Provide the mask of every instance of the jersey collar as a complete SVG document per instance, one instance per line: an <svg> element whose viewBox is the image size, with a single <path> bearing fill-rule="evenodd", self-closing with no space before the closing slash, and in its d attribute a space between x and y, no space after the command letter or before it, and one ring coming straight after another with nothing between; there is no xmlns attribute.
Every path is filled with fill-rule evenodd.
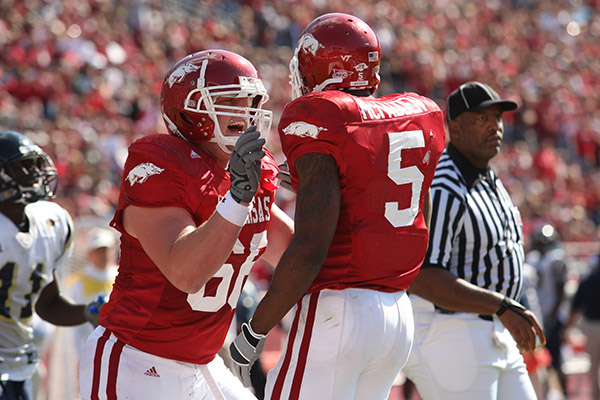
<svg viewBox="0 0 600 400"><path fill-rule="evenodd" d="M466 182L467 187L470 189L482 180L489 176L490 176L490 168L480 169L473 166L467 158L463 156L455 146L450 142L449 142L447 151L450 157L457 166L459 170L463 176Z"/></svg>

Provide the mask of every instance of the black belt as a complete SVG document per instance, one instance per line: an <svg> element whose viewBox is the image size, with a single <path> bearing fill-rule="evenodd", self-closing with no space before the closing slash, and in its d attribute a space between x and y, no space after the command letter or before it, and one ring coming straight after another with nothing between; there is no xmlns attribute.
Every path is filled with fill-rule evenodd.
<svg viewBox="0 0 600 400"><path fill-rule="evenodd" d="M456 312L454 311L445 309L438 306L434 304L434 307L436 311L442 314L455 314ZM488 314L477 314L478 318L479 318L486 321L493 321L493 316Z"/></svg>

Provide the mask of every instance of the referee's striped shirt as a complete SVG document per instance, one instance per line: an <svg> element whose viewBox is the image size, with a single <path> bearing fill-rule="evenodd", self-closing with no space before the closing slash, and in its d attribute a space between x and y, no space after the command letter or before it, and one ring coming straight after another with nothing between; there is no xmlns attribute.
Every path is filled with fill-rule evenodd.
<svg viewBox="0 0 600 400"><path fill-rule="evenodd" d="M441 267L477 286L504 294L514 299L519 299L522 289L524 253L521 217L501 182L491 169L477 169L450 143L440 158L431 187L432 209L432 217L430 227L430 241L423 268L434 267Z"/></svg>

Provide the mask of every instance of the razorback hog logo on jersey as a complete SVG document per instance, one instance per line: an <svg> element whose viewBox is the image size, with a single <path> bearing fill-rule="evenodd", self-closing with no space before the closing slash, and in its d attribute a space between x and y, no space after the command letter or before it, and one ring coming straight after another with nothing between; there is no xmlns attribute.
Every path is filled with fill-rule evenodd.
<svg viewBox="0 0 600 400"><path fill-rule="evenodd" d="M164 170L151 163L142 163L131 169L127 177L129 181L132 187L135 183L142 183L146 181L150 176L162 173Z"/></svg>
<svg viewBox="0 0 600 400"><path fill-rule="evenodd" d="M306 137L317 138L320 132L327 129L301 121L293 122L283 129L283 132L287 135L295 135L301 137Z"/></svg>
<svg viewBox="0 0 600 400"><path fill-rule="evenodd" d="M176 69L172 72L168 79L169 87L172 87L174 83L178 83L182 81L185 76L189 73L194 72L202 67L197 65L191 64L184 64Z"/></svg>
<svg viewBox="0 0 600 400"><path fill-rule="evenodd" d="M314 56L319 48L320 47L324 47L310 34L306 34L304 35L303 35L299 42L298 46L302 51L310 53Z"/></svg>

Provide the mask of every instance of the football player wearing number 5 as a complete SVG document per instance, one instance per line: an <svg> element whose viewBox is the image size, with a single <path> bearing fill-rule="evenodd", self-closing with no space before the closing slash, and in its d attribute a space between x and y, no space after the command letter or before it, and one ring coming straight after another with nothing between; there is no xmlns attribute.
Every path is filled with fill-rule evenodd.
<svg viewBox="0 0 600 400"><path fill-rule="evenodd" d="M85 305L73 304L61 295L54 274L65 266L72 250L73 226L68 212L58 204L47 200L55 196L58 182L57 172L51 159L42 149L21 133L10 130L0 131L0 400L33 399L31 380L39 361L38 352L33 340L33 310L43 319L55 325L70 326L82 324L88 321L94 323L94 315L87 312Z"/></svg>
<svg viewBox="0 0 600 400"><path fill-rule="evenodd" d="M271 285L252 318L229 348L241 378L247 380L249 367L260 354L267 333L295 305L295 314L284 352L276 367L268 373L266 388L267 399L387 399L395 377L407 359L413 339L413 314L406 290L417 273L425 255L428 239L427 217L429 189L438 159L443 149L445 135L442 112L432 100L413 93L393 94L377 98L372 96L379 83L380 47L374 32L367 24L354 16L336 13L320 16L308 25L302 34L290 65L292 87L295 99L284 108L279 127L280 138L297 195L295 215L295 235L276 268Z"/></svg>
<svg viewBox="0 0 600 400"><path fill-rule="evenodd" d="M100 326L90 336L85 346L80 369L81 396L85 399L255 399L252 393L243 387L216 353L222 346L233 317L240 293L254 262L261 256L274 265L291 239L294 223L273 202L278 165L265 147L261 133L268 133L272 113L261 108L269 97L251 62L236 54L222 50L208 50L192 54L178 61L167 74L163 83L161 98L163 118L171 135L157 134L144 137L131 144L125 166L118 207L111 225L121 232L121 255L119 272L108 302L100 312Z"/></svg>

